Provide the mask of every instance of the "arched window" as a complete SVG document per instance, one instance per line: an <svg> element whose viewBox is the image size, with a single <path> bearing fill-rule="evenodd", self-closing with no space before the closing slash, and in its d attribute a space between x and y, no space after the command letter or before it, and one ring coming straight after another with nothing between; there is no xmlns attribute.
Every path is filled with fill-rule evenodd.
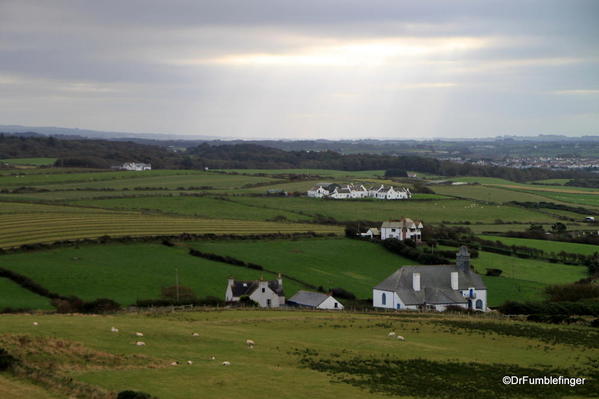
<svg viewBox="0 0 599 399"><path fill-rule="evenodd" d="M481 310L483 310L483 301L480 299L478 299L475 304L476 308L476 309Z"/></svg>
<svg viewBox="0 0 599 399"><path fill-rule="evenodd" d="M384 293L382 293L382 305L386 305L386 294Z"/></svg>

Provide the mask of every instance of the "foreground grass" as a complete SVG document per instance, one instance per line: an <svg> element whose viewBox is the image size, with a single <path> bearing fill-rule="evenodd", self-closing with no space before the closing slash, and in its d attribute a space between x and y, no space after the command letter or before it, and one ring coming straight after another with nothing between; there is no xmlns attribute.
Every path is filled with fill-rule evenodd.
<svg viewBox="0 0 599 399"><path fill-rule="evenodd" d="M40 339L64 341L63 346L78 342L93 360L102 354L104 359L114 358L114 367L109 360L96 364L79 363L76 352L72 356L60 350L48 352L55 369L74 380L117 392L126 389L144 390L162 399L187 399L199 395L206 399L244 396L250 399L264 397L265 393L281 398L334 397L357 398L411 397L418 391L418 397L451 398L467 393L483 398L562 397L583 398L593 391L593 385L568 389L565 393L552 387L534 387L541 390L530 395L518 387L508 389L501 384L502 375L522 371L538 373L553 367L568 376L590 376L590 361L597 358L596 332L589 328L565 326L545 326L504 320L488 320L484 318L403 313L386 315L289 311L222 311L172 314L126 314L114 316L24 315L0 315L0 344L29 364L40 367L48 364L48 359L36 357L28 346ZM390 365L411 362L414 366L403 370L408 375L394 377L390 368L385 382L393 385L392 390L379 393L381 385L347 367L344 375L357 379L340 378L333 367L321 370L303 361L306 357L313 361L347 362L353 367L363 368L372 362L385 362ZM134 346L134 331L144 331L145 347ZM145 355L130 366L118 366L118 361L136 355ZM12 333L31 337L26 345L15 346ZM403 342L387 337L388 331L395 331L407 338ZM462 377L472 382L468 391L460 391ZM455 378L447 378L450 364L458 365ZM168 366L174 360L182 362L192 359L193 365ZM416 377L424 372L431 374L429 384ZM248 349L244 341L249 338L256 341L255 349ZM419 369L419 362L428 361L427 371ZM110 333L111 325L120 328L120 333ZM546 338L552 336L573 338L568 340ZM15 399L31 397L17 392ZM228 368L220 364L225 360L232 362ZM192 337L191 332L198 332L200 337ZM443 385L434 384L438 380L444 380Z"/></svg>

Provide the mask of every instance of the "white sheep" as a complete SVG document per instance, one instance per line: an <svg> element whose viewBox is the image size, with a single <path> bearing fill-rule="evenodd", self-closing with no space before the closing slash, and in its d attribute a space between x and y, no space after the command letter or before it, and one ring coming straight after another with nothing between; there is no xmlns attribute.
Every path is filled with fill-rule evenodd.
<svg viewBox="0 0 599 399"><path fill-rule="evenodd" d="M394 332L389 332L388 335L390 337L396 336L396 333Z"/></svg>
<svg viewBox="0 0 599 399"><path fill-rule="evenodd" d="M403 341L406 339L402 336L398 335L397 338L399 340Z"/></svg>
<svg viewBox="0 0 599 399"><path fill-rule="evenodd" d="M228 361L225 361L221 364L224 366L229 366L232 364Z"/></svg>
<svg viewBox="0 0 599 399"><path fill-rule="evenodd" d="M136 343L134 343L138 346L145 346L145 342L141 341L136 341Z"/></svg>
<svg viewBox="0 0 599 399"><path fill-rule="evenodd" d="M37 322L33 322L33 326L37 326L40 324Z"/></svg>
<svg viewBox="0 0 599 399"><path fill-rule="evenodd" d="M200 334L196 332L195 332L193 333L192 334L193 337L198 337Z"/></svg>
<svg viewBox="0 0 599 399"><path fill-rule="evenodd" d="M194 363L190 360L188 360L187 363L188 365L192 365Z"/></svg>
<svg viewBox="0 0 599 399"><path fill-rule="evenodd" d="M249 339L246 340L246 345L252 349L255 344L255 342L253 340Z"/></svg>
<svg viewBox="0 0 599 399"><path fill-rule="evenodd" d="M119 329L114 327L111 327L111 332L113 332L118 333L119 331Z"/></svg>
<svg viewBox="0 0 599 399"><path fill-rule="evenodd" d="M180 363L177 361L173 361L175 362L171 362L170 365L172 366L176 366Z"/></svg>
<svg viewBox="0 0 599 399"><path fill-rule="evenodd" d="M210 360L215 360L216 359L215 356L211 356Z"/></svg>
<svg viewBox="0 0 599 399"><path fill-rule="evenodd" d="M139 337L143 337L145 335L141 332L136 332L135 335Z"/></svg>

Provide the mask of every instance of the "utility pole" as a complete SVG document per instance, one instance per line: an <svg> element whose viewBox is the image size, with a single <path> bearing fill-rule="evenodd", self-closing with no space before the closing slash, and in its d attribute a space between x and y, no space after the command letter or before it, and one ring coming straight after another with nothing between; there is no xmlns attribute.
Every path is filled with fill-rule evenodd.
<svg viewBox="0 0 599 399"><path fill-rule="evenodd" d="M176 268L176 302L179 303L179 279L178 268Z"/></svg>

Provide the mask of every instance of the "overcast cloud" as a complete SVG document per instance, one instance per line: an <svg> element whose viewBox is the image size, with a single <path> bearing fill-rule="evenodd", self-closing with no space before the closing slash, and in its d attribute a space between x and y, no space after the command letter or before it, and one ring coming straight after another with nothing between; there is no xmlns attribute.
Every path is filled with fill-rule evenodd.
<svg viewBox="0 0 599 399"><path fill-rule="evenodd" d="M0 124L73 127L102 130L203 135L243 138L395 138L484 137L508 134L530 135L545 134L599 134L599 1L478 1L319 0L117 1L52 1L0 0Z"/></svg>

